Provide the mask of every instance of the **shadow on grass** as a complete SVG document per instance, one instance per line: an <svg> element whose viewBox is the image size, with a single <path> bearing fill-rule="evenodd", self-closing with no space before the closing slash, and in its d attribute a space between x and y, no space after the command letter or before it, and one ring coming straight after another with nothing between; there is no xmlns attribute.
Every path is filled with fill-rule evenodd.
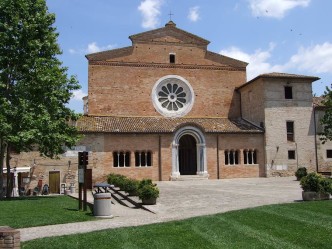
<svg viewBox="0 0 332 249"><path fill-rule="evenodd" d="M26 197L22 196L24 197L14 197L1 199L0 201L27 201L34 200L32 201L43 199L52 199L57 197L55 196L24 196Z"/></svg>
<svg viewBox="0 0 332 249"><path fill-rule="evenodd" d="M88 207L89 207L87 211L83 211L86 212L85 215L90 216L92 217L93 215L93 205L88 205ZM80 212L80 210L75 208L64 208L64 210L69 211Z"/></svg>

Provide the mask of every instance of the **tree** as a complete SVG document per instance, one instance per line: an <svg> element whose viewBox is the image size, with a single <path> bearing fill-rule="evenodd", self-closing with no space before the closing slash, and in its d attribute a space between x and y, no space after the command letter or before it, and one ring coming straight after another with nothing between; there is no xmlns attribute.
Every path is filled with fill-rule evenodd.
<svg viewBox="0 0 332 249"><path fill-rule="evenodd" d="M45 0L0 0L0 130L0 199L3 195L3 168L6 163L7 172L10 172L10 154L12 150L19 152L32 150L32 145L36 145L41 154L53 158L62 152L64 146L73 146L79 138L76 129L71 123L79 117L66 106L72 95L72 91L80 88L75 77L67 75L67 68L63 67L58 58L61 52L57 42L58 34L54 25L55 15L48 12ZM10 179L8 177L7 186Z"/></svg>
<svg viewBox="0 0 332 249"><path fill-rule="evenodd" d="M323 127L323 131L321 135L321 139L323 143L327 142L328 140L332 140L332 91L327 86L326 89L324 93L323 98L322 104L323 104L325 108L325 112L323 117L320 121Z"/></svg>

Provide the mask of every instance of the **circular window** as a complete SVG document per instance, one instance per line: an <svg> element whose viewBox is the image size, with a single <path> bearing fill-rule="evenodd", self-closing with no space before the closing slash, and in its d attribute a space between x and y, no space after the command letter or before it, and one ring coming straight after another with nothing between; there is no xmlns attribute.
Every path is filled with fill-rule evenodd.
<svg viewBox="0 0 332 249"><path fill-rule="evenodd" d="M152 101L157 111L164 116L171 117L180 117L186 115L191 109L193 105L194 99L194 94L192 88L189 83L183 78L179 76L173 75L168 75L158 80L155 85L152 91Z"/></svg>

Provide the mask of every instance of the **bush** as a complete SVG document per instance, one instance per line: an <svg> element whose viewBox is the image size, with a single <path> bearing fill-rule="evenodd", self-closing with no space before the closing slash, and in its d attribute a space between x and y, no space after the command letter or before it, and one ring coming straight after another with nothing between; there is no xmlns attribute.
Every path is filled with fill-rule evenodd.
<svg viewBox="0 0 332 249"><path fill-rule="evenodd" d="M142 179L139 184L139 188L141 188L145 186L146 185L153 185L152 180L150 179Z"/></svg>
<svg viewBox="0 0 332 249"><path fill-rule="evenodd" d="M138 194L139 184L140 182L138 180L132 179L127 179L124 185L123 190L131 195L136 195Z"/></svg>
<svg viewBox="0 0 332 249"><path fill-rule="evenodd" d="M114 186L121 188L119 189L123 189L126 184L126 183L128 180L128 178L126 176L118 174L115 174L111 173L108 177L108 183L111 184L116 185Z"/></svg>
<svg viewBox="0 0 332 249"><path fill-rule="evenodd" d="M301 178L307 175L307 169L304 167L300 167L300 169L299 167L295 173L295 175L298 181L302 179Z"/></svg>
<svg viewBox="0 0 332 249"><path fill-rule="evenodd" d="M300 182L301 188L302 186L303 191L307 191L323 193L328 193L332 194L332 180L324 177L321 175L314 172L312 173L310 173L302 178Z"/></svg>
<svg viewBox="0 0 332 249"><path fill-rule="evenodd" d="M157 186L155 185L149 184L147 184L138 189L138 195L141 200L146 199L154 198L158 198L159 196L159 190Z"/></svg>

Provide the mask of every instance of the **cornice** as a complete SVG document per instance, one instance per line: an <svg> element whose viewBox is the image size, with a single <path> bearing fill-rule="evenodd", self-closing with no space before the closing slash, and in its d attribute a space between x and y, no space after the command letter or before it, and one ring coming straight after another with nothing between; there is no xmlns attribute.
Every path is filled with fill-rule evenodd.
<svg viewBox="0 0 332 249"><path fill-rule="evenodd" d="M150 63L124 62L120 62L100 61L91 61L90 60L89 65L100 65L105 66L126 67L136 67L157 68L168 68L189 69L200 69L211 70L232 71L244 71L247 69L244 67L232 67L228 66L202 65L198 65L178 64L172 64L154 63Z"/></svg>

